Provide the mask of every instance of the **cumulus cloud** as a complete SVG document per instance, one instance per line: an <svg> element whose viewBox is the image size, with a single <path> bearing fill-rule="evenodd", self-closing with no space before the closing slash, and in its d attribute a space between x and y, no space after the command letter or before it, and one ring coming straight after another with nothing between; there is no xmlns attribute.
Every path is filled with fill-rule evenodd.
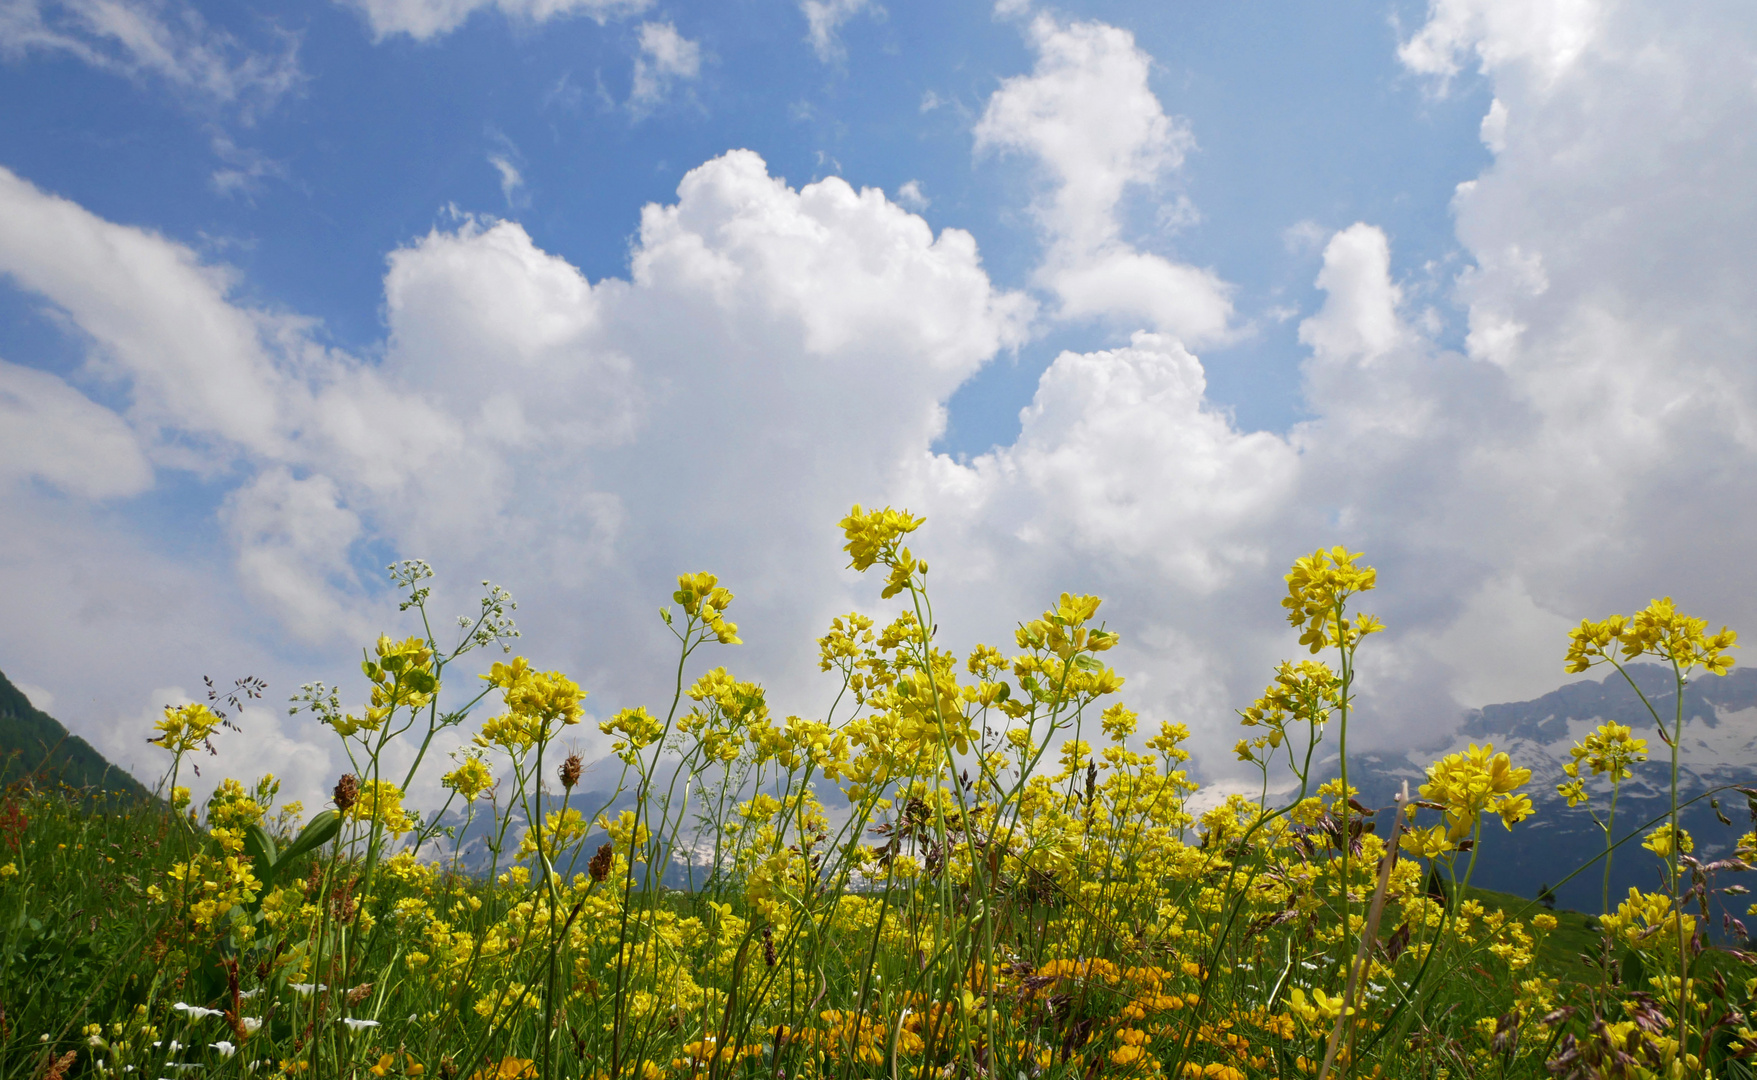
<svg viewBox="0 0 1757 1080"><path fill-rule="evenodd" d="M350 0L363 15L379 41L394 34L404 34L416 40L428 40L454 31L479 10L495 9L513 21L537 23L565 17L588 17L602 24L612 19L637 15L651 6L652 0Z"/></svg>
<svg viewBox="0 0 1757 1080"><path fill-rule="evenodd" d="M36 51L69 55L97 68L138 80L155 79L203 103L239 108L246 116L267 108L303 84L304 77L297 60L298 37L280 33L280 49L271 53L253 50L227 31L209 25L193 5L183 2L159 4L140 0L8 0L0 6L0 55L19 57Z"/></svg>
<svg viewBox="0 0 1757 1080"><path fill-rule="evenodd" d="M1328 294L1322 311L1301 323L1299 337L1320 359L1349 355L1370 361L1396 347L1404 332L1398 312L1402 292L1389 278L1389 243L1383 231L1360 222L1332 236L1325 247L1323 267L1315 283Z"/></svg>
<svg viewBox="0 0 1757 1080"><path fill-rule="evenodd" d="M699 43L685 38L669 22L646 22L639 29L639 53L635 61L629 106L638 112L650 109L665 99L676 82L697 78L700 72L701 58Z"/></svg>
<svg viewBox="0 0 1757 1080"><path fill-rule="evenodd" d="M1169 116L1148 84L1152 61L1126 30L1100 23L1062 24L1045 14L1032 21L1029 34L1038 58L1032 74L1007 78L992 96L975 130L977 149L1019 152L1036 160L1051 188L1035 209L1049 247L1037 281L1059 297L1063 317L1109 316L1120 320L1144 320L1193 344L1224 337L1233 314L1229 288L1215 273L1136 249L1122 234L1123 199L1131 189L1151 190L1181 165L1195 141L1187 123Z"/></svg>

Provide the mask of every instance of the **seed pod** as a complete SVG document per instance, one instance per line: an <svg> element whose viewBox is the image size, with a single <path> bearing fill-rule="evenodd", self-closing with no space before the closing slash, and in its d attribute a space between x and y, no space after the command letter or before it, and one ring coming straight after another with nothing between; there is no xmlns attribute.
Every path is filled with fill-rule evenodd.
<svg viewBox="0 0 1757 1080"><path fill-rule="evenodd" d="M358 801L359 783L357 777L352 774L344 774L337 783L333 793L334 802L338 810L345 812Z"/></svg>
<svg viewBox="0 0 1757 1080"><path fill-rule="evenodd" d="M588 872L591 879L595 882L601 882L607 879L611 868L614 851L613 844L605 843L597 851L588 864Z"/></svg>
<svg viewBox="0 0 1757 1080"><path fill-rule="evenodd" d="M559 778L564 789L571 790L579 781L582 770L582 764L580 756L576 753L569 755L560 767Z"/></svg>

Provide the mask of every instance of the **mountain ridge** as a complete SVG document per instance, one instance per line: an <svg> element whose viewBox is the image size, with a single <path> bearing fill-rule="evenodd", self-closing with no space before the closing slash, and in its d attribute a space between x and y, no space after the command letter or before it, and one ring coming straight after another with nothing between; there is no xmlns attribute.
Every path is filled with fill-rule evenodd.
<svg viewBox="0 0 1757 1080"><path fill-rule="evenodd" d="M61 722L38 708L4 674L0 672L0 784L8 784L29 777L38 783L64 783L73 788L98 790L114 795L143 799L153 798L149 790L124 769L111 763L84 739L71 733Z"/></svg>

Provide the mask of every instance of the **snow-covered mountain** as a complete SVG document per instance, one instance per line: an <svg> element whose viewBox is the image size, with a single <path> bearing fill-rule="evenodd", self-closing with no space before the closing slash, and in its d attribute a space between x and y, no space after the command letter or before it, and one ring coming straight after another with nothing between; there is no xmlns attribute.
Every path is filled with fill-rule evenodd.
<svg viewBox="0 0 1757 1080"><path fill-rule="evenodd" d="M1670 724L1677 704L1671 671L1656 665L1637 665L1629 670L1642 695L1620 674L1572 683L1532 701L1494 705L1469 713L1447 742L1400 754L1361 754L1350 759L1350 781L1372 805L1386 805L1403 780L1410 781L1412 795L1425 779L1426 765L1442 756L1487 742L1533 773L1525 788L1538 812L1509 833L1496 823L1486 827L1474 879L1482 886L1533 896L1543 884L1553 885L1562 906L1597 912L1603 885L1602 862L1562 885L1561 880L1604 849L1604 835L1583 807L1570 809L1556 791L1573 746L1605 720L1627 725L1647 742L1649 758L1622 787L1614 830L1618 840L1665 813L1669 805L1670 753L1640 695ZM1682 800L1725 785L1757 785L1757 669L1736 668L1726 676L1699 675L1686 686L1678 784ZM1694 836L1699 858L1728 853L1739 835L1752 828L1751 812L1742 793L1720 792L1720 810L1733 824L1723 825L1706 798L1682 812L1683 827ZM1632 885L1653 889L1659 881L1659 861L1636 840L1619 846L1612 863L1612 903ZM1602 817L1608 805L1608 785L1598 784L1592 806Z"/></svg>

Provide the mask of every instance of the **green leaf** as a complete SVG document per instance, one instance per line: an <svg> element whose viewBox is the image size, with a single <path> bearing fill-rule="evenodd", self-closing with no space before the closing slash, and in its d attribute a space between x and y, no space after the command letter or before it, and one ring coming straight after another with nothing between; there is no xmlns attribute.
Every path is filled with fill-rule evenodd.
<svg viewBox="0 0 1757 1080"><path fill-rule="evenodd" d="M272 836L259 823L255 823L244 833L244 847L253 864L255 876L266 886L270 884L276 870L278 853L277 846Z"/></svg>
<svg viewBox="0 0 1757 1080"><path fill-rule="evenodd" d="M334 838L340 830L342 819L340 814L333 809L323 811L314 817L287 848L281 852L276 862L277 871Z"/></svg>

